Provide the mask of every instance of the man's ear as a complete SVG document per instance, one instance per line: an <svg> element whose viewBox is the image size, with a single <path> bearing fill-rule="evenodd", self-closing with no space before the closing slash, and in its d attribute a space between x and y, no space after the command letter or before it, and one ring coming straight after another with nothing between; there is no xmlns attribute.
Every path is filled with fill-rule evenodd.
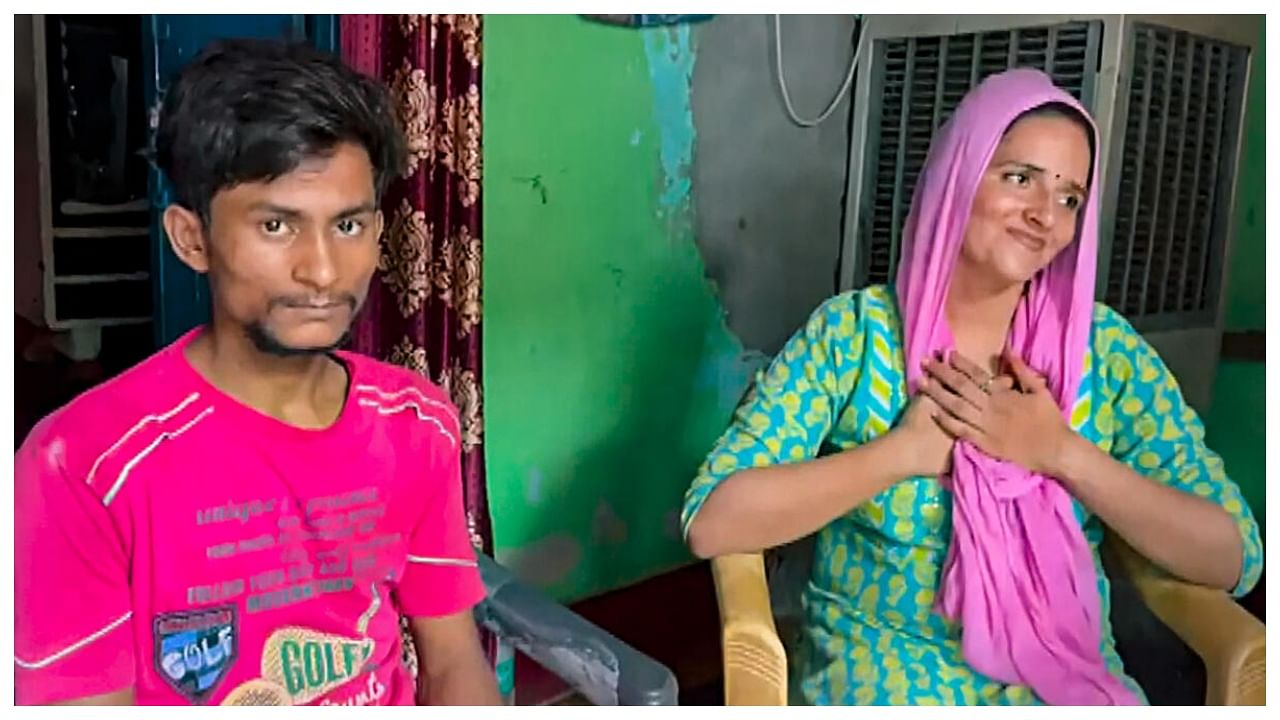
<svg viewBox="0 0 1280 720"><path fill-rule="evenodd" d="M198 215L185 207L171 203L165 210L161 221L172 248L179 259L194 271L201 274L207 273L209 268L209 254L204 224Z"/></svg>

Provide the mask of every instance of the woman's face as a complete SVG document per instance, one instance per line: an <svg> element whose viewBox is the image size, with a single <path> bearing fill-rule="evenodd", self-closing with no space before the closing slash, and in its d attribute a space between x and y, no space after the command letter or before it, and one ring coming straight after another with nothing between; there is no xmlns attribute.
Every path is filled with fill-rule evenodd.
<svg viewBox="0 0 1280 720"><path fill-rule="evenodd" d="M960 268L980 276L988 285L1019 285L1031 279L1074 239L1079 214L1083 211L1091 162L1089 138L1084 128L1073 120L1056 114L1026 116L1015 123L1004 136L978 186L959 261Z"/></svg>

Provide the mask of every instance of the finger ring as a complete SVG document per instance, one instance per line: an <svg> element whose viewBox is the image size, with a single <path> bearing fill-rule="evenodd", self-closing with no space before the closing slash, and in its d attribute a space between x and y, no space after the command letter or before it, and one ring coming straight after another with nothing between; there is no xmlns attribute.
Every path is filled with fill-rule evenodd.
<svg viewBox="0 0 1280 720"><path fill-rule="evenodd" d="M988 394L990 393L990 387L994 379L995 378L988 377L980 386L980 390Z"/></svg>

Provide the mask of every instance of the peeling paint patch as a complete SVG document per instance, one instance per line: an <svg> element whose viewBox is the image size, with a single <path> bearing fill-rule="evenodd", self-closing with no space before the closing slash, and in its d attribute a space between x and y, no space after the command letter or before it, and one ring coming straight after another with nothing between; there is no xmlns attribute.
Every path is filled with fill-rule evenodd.
<svg viewBox="0 0 1280 720"><path fill-rule="evenodd" d="M528 471L525 483L525 498L527 503L534 506L539 505L542 499L542 492L544 477L541 471L537 468L533 468Z"/></svg>
<svg viewBox="0 0 1280 720"><path fill-rule="evenodd" d="M737 342L725 349L722 337L727 334L737 340L724 326L716 325L707 335L700 362L693 379L694 392L714 392L717 407L726 414L736 407L757 371L768 364L769 358L761 352L754 350L743 350Z"/></svg>
<svg viewBox="0 0 1280 720"><path fill-rule="evenodd" d="M594 539L601 543L618 545L626 543L628 532L627 524L613 509L606 501L601 500L595 510L592 523L592 534Z"/></svg>
<svg viewBox="0 0 1280 720"><path fill-rule="evenodd" d="M582 558L582 547L569 533L556 533L521 547L495 550L495 559L523 580L539 587L550 587L565 582L570 574L576 569Z"/></svg>
<svg viewBox="0 0 1280 720"><path fill-rule="evenodd" d="M661 209L666 212L678 209L690 200L692 183L690 174L693 158L694 130L692 109L690 99L692 76L696 53L692 45L690 29L688 25L644 31L644 43L651 83L654 91L656 123L658 127L663 190L658 199Z"/></svg>

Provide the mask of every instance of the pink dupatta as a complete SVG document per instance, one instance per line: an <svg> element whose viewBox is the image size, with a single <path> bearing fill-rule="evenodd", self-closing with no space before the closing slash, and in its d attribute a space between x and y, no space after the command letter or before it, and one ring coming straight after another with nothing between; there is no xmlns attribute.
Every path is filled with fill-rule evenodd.
<svg viewBox="0 0 1280 720"><path fill-rule="evenodd" d="M953 492L953 532L937 604L940 614L961 623L963 656L974 669L1000 682L1028 685L1047 704L1137 704L1135 694L1106 669L1101 653L1100 601L1093 556L1073 511L1072 500L1058 482L988 456L966 442L956 443L951 474L939 480ZM921 360L955 344L944 315L944 305L978 183L1006 129L1023 112L1048 103L1066 103L1089 117L1081 105L1038 70L1018 69L991 76L970 92L934 140L913 197L896 284L903 317L908 383L913 394L922 376ZM1098 164L1095 157L1088 196L1076 240L1033 280L1014 317L1007 345L1046 378L1051 391L1068 419L1076 396L1091 330L1097 245ZM1092 128L1095 149L1100 147L1096 126Z"/></svg>

